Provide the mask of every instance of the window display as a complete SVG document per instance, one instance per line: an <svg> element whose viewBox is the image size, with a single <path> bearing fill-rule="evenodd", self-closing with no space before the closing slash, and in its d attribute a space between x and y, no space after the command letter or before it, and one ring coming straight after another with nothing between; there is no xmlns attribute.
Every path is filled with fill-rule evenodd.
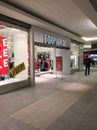
<svg viewBox="0 0 97 130"><path fill-rule="evenodd" d="M2 85L2 79L4 83L5 81L5 84L12 82L17 82L23 80L28 79L28 33L25 31L13 28L7 27L3 25L0 25L0 85Z"/></svg>
<svg viewBox="0 0 97 130"><path fill-rule="evenodd" d="M8 52L7 43L8 45L6 37L1 37L0 35L0 75L7 74L8 72Z"/></svg>

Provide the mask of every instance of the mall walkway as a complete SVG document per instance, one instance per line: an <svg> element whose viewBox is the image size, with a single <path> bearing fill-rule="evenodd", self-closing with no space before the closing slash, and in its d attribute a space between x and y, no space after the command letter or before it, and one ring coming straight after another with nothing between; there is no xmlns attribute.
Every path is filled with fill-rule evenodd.
<svg viewBox="0 0 97 130"><path fill-rule="evenodd" d="M36 76L36 87L30 87L19 90L2 95L0 95L0 130L97 130L97 70L95 69L94 68L89 76L84 76L84 72L78 72L74 73L71 75L64 76L64 78L56 78L56 76L49 74L41 75L40 77Z"/></svg>

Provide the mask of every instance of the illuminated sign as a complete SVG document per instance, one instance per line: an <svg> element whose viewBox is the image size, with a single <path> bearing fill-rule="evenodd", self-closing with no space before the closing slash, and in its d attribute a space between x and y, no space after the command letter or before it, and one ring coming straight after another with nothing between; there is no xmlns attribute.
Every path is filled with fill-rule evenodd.
<svg viewBox="0 0 97 130"><path fill-rule="evenodd" d="M26 68L24 63L22 63L20 64L15 67L10 70L12 71L10 71L13 77L17 75L21 72L25 70Z"/></svg>
<svg viewBox="0 0 97 130"><path fill-rule="evenodd" d="M55 45L53 46L58 46L62 47L65 46L64 41L67 41L60 38L55 37L50 35L45 34L44 37L44 43L46 44Z"/></svg>
<svg viewBox="0 0 97 130"><path fill-rule="evenodd" d="M4 37L0 36L0 75L4 74L8 74L8 52L7 43L8 45L6 37Z"/></svg>

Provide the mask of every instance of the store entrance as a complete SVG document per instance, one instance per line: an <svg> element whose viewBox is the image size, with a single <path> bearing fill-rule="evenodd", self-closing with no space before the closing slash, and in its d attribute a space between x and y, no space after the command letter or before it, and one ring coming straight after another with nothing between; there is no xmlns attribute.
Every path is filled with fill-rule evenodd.
<svg viewBox="0 0 97 130"><path fill-rule="evenodd" d="M46 74L53 74L53 48L45 47L35 46L35 56L34 60L35 72L35 77L38 76L40 76Z"/></svg>

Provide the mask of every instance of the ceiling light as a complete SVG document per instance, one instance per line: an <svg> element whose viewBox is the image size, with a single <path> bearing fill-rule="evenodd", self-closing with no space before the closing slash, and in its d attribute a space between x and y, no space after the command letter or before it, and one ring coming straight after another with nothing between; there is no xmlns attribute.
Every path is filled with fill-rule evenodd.
<svg viewBox="0 0 97 130"><path fill-rule="evenodd" d="M97 37L93 37L89 38L85 37L82 37L83 40L88 41L93 41L97 40Z"/></svg>
<svg viewBox="0 0 97 130"><path fill-rule="evenodd" d="M91 48L91 45L85 45L82 47L87 48Z"/></svg>

